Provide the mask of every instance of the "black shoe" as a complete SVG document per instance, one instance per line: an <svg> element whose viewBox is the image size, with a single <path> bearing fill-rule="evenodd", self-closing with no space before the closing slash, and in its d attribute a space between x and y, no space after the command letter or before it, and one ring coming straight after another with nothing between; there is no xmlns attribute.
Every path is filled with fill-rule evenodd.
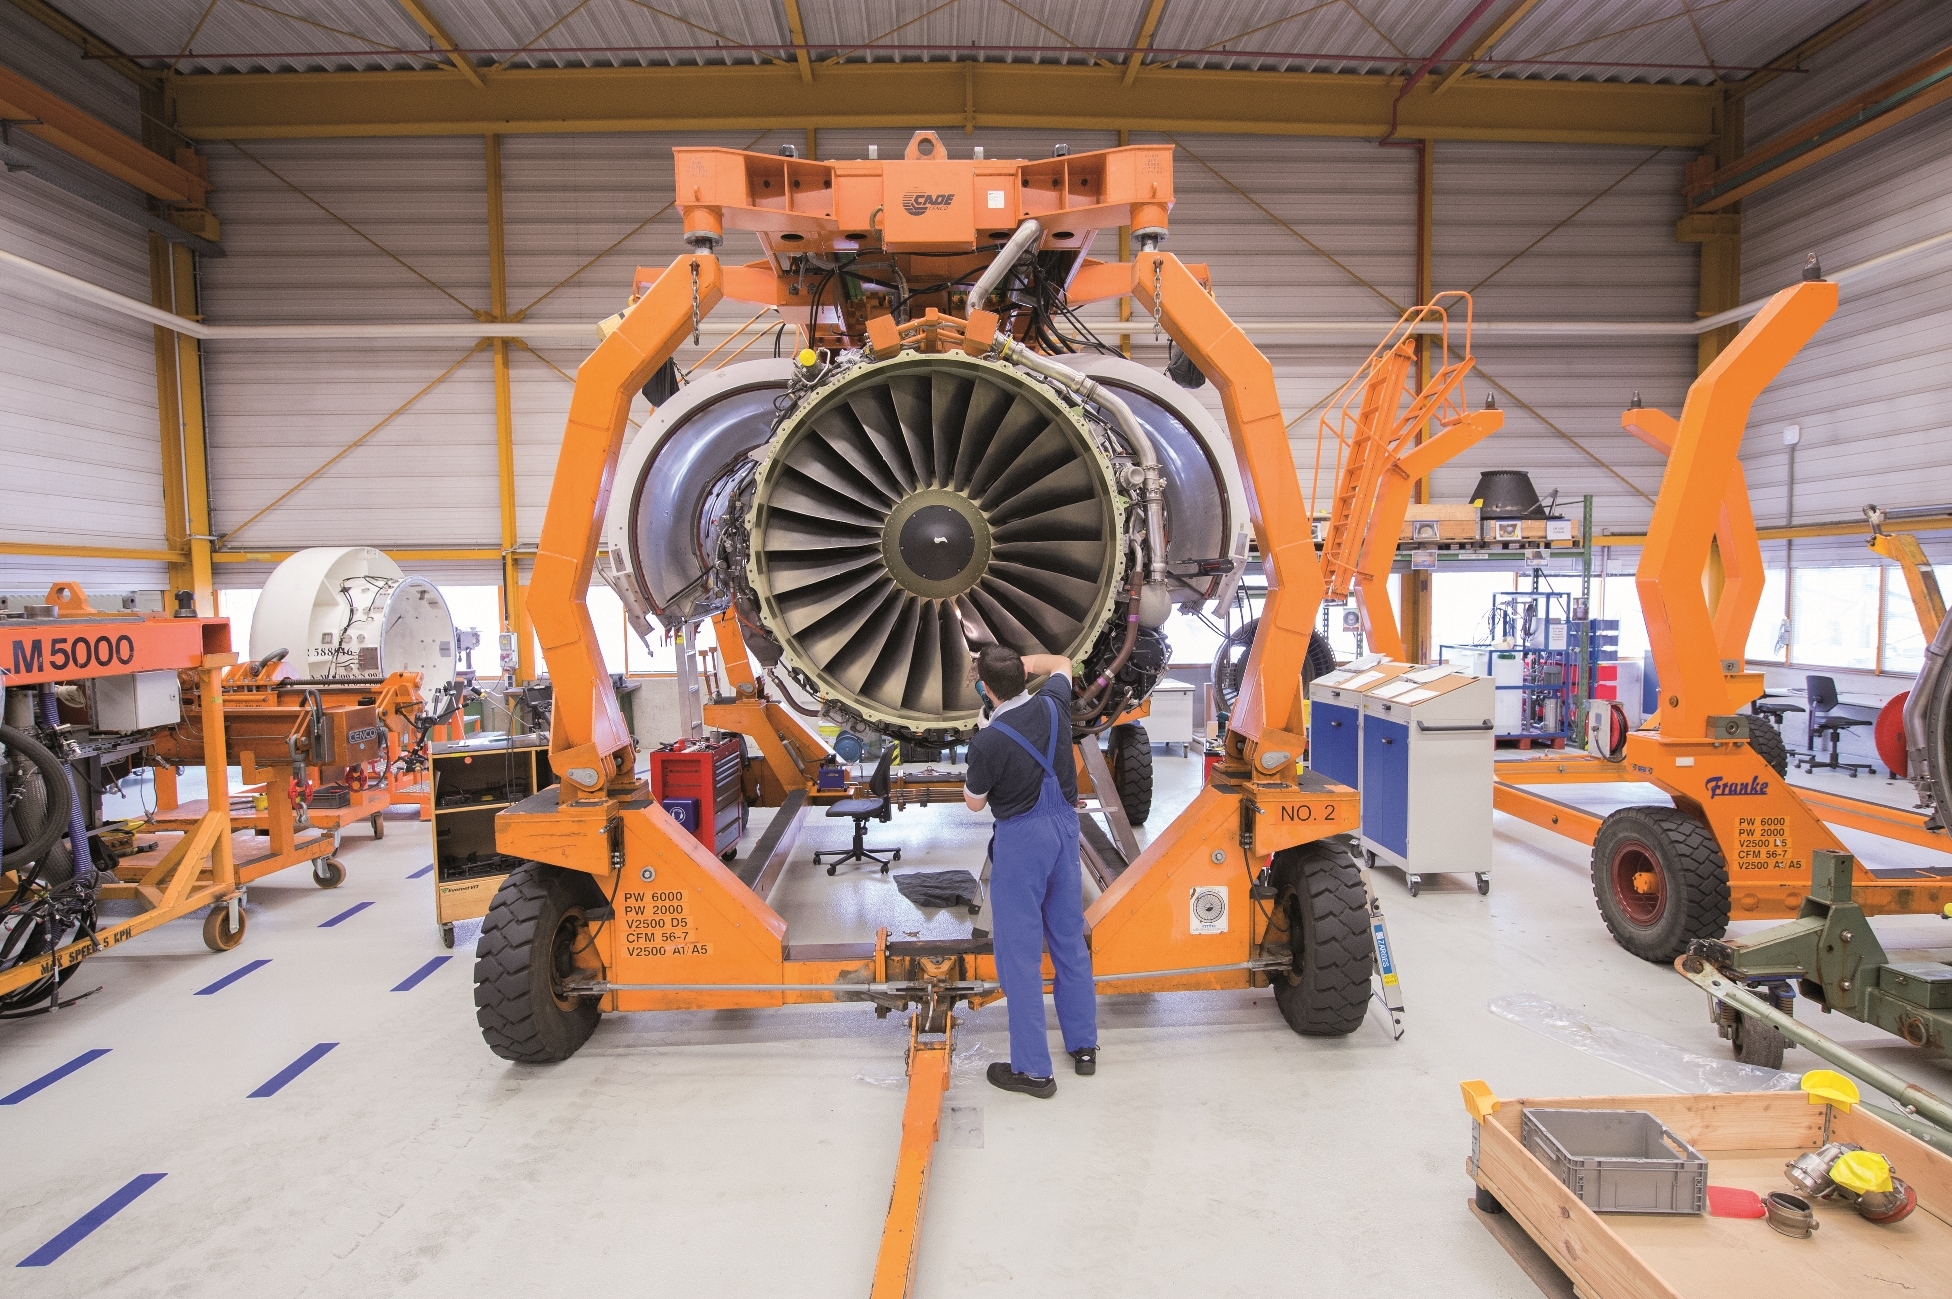
<svg viewBox="0 0 1952 1299"><path fill-rule="evenodd" d="M987 1077L990 1084L1003 1090L1019 1092L1039 1098L1050 1098L1056 1094L1055 1077L1036 1078L1013 1071L1009 1063L997 1062L988 1066Z"/></svg>
<svg viewBox="0 0 1952 1299"><path fill-rule="evenodd" d="M1096 1067L1097 1047L1076 1050L1069 1052L1074 1061L1075 1073L1080 1076L1091 1076L1095 1074Z"/></svg>

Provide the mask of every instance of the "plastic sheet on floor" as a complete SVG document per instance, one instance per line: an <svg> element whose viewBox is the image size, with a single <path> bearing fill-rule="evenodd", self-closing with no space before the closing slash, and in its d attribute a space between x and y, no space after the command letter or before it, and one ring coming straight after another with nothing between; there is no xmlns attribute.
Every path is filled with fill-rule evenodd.
<svg viewBox="0 0 1952 1299"><path fill-rule="evenodd" d="M986 1043L977 1041L954 1050L951 1057L951 1083L968 1081L973 1077L981 1077L986 1074L988 1065L999 1058L995 1049ZM893 1089L905 1089L907 1085L906 1075L898 1070L886 1075L856 1074L854 1080L874 1086Z"/></svg>
<svg viewBox="0 0 1952 1299"><path fill-rule="evenodd" d="M1682 1093L1796 1091L1801 1074L1696 1054L1655 1036L1626 1029L1535 994L1521 993L1493 999L1486 1008L1493 1014Z"/></svg>

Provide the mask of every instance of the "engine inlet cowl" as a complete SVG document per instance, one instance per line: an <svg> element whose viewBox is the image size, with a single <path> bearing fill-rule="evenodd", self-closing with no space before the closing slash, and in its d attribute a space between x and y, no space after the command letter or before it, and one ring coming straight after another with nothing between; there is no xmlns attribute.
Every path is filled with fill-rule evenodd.
<svg viewBox="0 0 1952 1299"><path fill-rule="evenodd" d="M916 733L967 730L981 702L966 680L969 655L985 643L1084 658L1096 642L1118 597L1125 563L1127 509L1098 431L1042 384L1014 367L955 354L908 355L858 366L808 397L781 427L754 484L746 520L749 582L762 620L789 663L817 685L821 694L873 724Z"/></svg>

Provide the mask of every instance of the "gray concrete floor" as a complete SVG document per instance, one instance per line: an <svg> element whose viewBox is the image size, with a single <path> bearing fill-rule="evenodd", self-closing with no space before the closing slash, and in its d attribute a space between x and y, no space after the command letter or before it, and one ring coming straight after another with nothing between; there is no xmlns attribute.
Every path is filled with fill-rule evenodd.
<svg viewBox="0 0 1952 1299"><path fill-rule="evenodd" d="M232 954L209 954L188 918L89 960L69 988L103 991L59 1015L0 1025L0 1097L93 1049L108 1053L0 1113L0 1255L10 1296L745 1294L860 1295L871 1272L898 1142L905 1023L852 1006L608 1018L578 1056L553 1068L509 1066L485 1050L472 1022L469 925L452 954L441 949L432 916L427 828L396 818L383 842L348 832L345 886L325 893L297 871L252 886L248 937ZM1529 991L1708 1056L1724 1054L1695 988L1615 947L1593 910L1585 848L1499 816L1492 893L1481 898L1466 879L1435 879L1412 901L1395 874L1378 873L1409 1005L1406 1036L1392 1042L1379 1013L1347 1040L1304 1040L1287 1030L1264 992L1103 998L1101 1071L1042 1102L988 1089L981 1070L1008 1051L1002 1004L967 1015L948 1103L954 1132L938 1150L920 1253L918 1295L1438 1294L1456 1299L1535 1293L1466 1207L1469 1129L1456 1087L1482 1077L1503 1095L1640 1093L1656 1085L1487 1013L1490 998ZM878 872L826 877L809 855L847 842L847 822L812 822L778 898L797 940L961 932L963 912L917 913ZM979 864L987 823L957 807L902 812L872 838L904 847L903 869ZM134 1176L167 1175L48 1267L13 1268ZM1952 1073L1882 1034L1834 1017L1824 1028L1944 1093ZM1158 829L1198 783L1199 759L1160 756ZM1952 944L1952 925L1925 916L1876 922L1891 947ZM303 1053L328 1041L337 1046L271 1097L248 1096ZM194 994L252 961L269 961L216 993ZM407 992L394 989L429 960L452 955Z"/></svg>

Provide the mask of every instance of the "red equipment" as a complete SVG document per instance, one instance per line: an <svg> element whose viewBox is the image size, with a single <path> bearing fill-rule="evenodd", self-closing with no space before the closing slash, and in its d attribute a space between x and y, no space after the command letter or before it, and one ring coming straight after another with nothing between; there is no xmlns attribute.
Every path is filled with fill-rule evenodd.
<svg viewBox="0 0 1952 1299"><path fill-rule="evenodd" d="M735 848L744 820L744 739L735 736L712 740L680 740L650 753L649 779L653 800L663 807L673 800L695 801L695 818L688 824L669 807L665 808L711 852L721 856Z"/></svg>

